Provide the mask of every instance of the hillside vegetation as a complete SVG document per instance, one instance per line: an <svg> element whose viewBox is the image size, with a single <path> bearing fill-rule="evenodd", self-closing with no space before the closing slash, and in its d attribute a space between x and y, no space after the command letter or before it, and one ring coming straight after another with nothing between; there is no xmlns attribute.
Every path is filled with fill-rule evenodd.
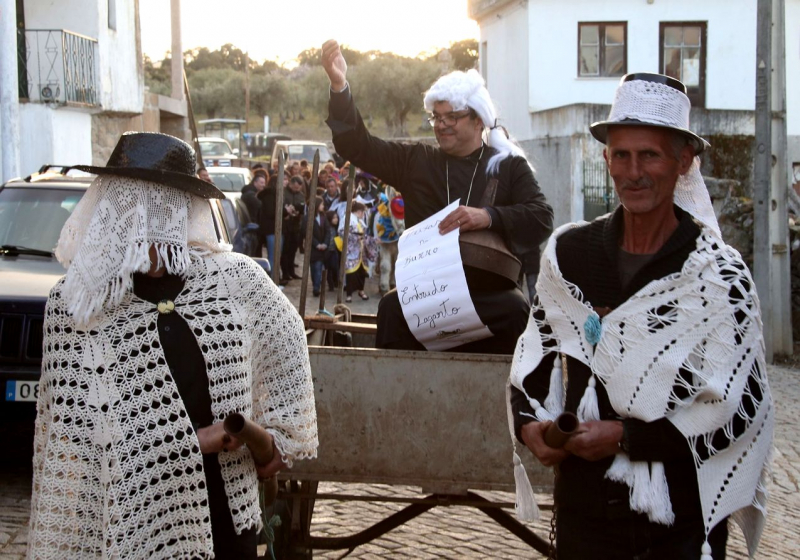
<svg viewBox="0 0 800 560"><path fill-rule="evenodd" d="M196 118L246 118L246 85L249 81L250 100L247 129L251 132L263 131L263 116L270 116L271 132L281 132L296 138L328 140L331 135L324 122L327 115L328 80L319 62L320 49L310 49L298 54L296 67L289 69L269 60L260 62L249 59L243 51L229 43L214 51L201 47L183 52L184 63ZM426 136L432 134L422 107L422 95L439 76L450 71L474 68L477 58L477 40L467 40L458 42L430 57L412 58L376 51L363 52L342 47L348 66L348 78L367 126L377 135L388 137ZM146 84L153 93L169 94L171 59L168 54L163 60L155 62L146 57L144 63Z"/></svg>

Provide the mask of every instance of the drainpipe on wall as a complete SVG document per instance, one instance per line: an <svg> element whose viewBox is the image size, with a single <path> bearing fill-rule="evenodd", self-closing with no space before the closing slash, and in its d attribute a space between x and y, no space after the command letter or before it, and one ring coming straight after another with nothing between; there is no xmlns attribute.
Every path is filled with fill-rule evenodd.
<svg viewBox="0 0 800 560"><path fill-rule="evenodd" d="M0 150L2 161L0 168L0 184L20 175L19 126L19 103L17 59L16 0L0 0Z"/></svg>

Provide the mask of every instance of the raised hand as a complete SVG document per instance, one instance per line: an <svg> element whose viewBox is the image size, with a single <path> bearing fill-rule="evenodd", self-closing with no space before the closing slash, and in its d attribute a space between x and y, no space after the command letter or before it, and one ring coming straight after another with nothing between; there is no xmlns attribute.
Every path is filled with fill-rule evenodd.
<svg viewBox="0 0 800 560"><path fill-rule="evenodd" d="M339 44L334 40L328 40L323 44L321 57L323 66L329 78L332 90L338 92L343 90L347 83L346 78L347 68L347 64L340 49Z"/></svg>

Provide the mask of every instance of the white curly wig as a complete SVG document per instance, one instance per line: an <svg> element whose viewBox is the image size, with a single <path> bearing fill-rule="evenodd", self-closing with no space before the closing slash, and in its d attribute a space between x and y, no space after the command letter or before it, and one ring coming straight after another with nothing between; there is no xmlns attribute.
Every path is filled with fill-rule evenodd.
<svg viewBox="0 0 800 560"><path fill-rule="evenodd" d="M443 76L437 80L425 94L424 99L424 108L432 113L436 102L449 102L455 111L459 111L469 108L475 111L484 124L484 134L487 145L495 149L499 152L491 157L488 164L487 173L495 173L501 161L510 156L517 155L527 160L525 153L516 143L507 136L507 131L502 127L497 126L497 111L487 89L483 78L478 71L472 69L466 72L455 71Z"/></svg>

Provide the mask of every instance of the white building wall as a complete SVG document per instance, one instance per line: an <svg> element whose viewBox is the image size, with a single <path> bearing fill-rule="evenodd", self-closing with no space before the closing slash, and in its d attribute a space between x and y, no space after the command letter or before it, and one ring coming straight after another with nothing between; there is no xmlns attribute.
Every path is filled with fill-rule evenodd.
<svg viewBox="0 0 800 560"><path fill-rule="evenodd" d="M25 0L25 24L28 29L61 29L85 35L98 41L96 66L102 111L125 113L142 113L144 101L144 84L136 38L136 22L135 3L129 0ZM109 28L109 3L113 3L116 13L115 21L116 29Z"/></svg>
<svg viewBox="0 0 800 560"><path fill-rule="evenodd" d="M20 176L26 176L38 170L42 165L56 162L52 159L53 133L51 122L51 113L54 111L47 106L37 103L22 103L20 107L20 145L21 161Z"/></svg>
<svg viewBox="0 0 800 560"><path fill-rule="evenodd" d="M652 5L642 0L622 0L614 2L599 2L595 0L529 0L530 72L530 110L535 111L576 103L610 103L620 78L581 78L577 77L578 57L578 23L594 21L627 21L627 72L657 72L659 57L659 23L671 21L707 21L706 107L710 109L754 109L755 77L756 0L736 0L736 9L732 9L730 0L656 0Z"/></svg>
<svg viewBox="0 0 800 560"><path fill-rule="evenodd" d="M127 113L141 113L144 105L144 80L136 40L136 18L134 2L127 0L99 0L99 4L94 8L98 11L100 23L98 36L99 44L99 83L101 95L101 104L104 111ZM110 28L108 24L109 1L116 4L116 29Z"/></svg>
<svg viewBox="0 0 800 560"><path fill-rule="evenodd" d="M98 39L99 23L98 2L105 2L105 0L24 0L26 29L63 29Z"/></svg>
<svg viewBox="0 0 800 560"><path fill-rule="evenodd" d="M21 175L26 176L36 171L44 164L72 165L81 164L92 165L91 126L91 114L64 108L56 109L44 104L36 103L22 103L20 107L20 129Z"/></svg>
<svg viewBox="0 0 800 560"><path fill-rule="evenodd" d="M481 72L487 79L487 87L500 115L500 123L507 128L513 137L523 139L531 137L531 122L528 107L528 9L525 3L514 3L491 14L481 21L481 36L480 40L481 64L486 60L486 68L481 67ZM483 57L484 42L487 49L486 58Z"/></svg>
<svg viewBox="0 0 800 560"><path fill-rule="evenodd" d="M91 113L60 109L52 112L53 132L53 162L59 164L74 165L78 164L87 165L92 165L92 124Z"/></svg>

